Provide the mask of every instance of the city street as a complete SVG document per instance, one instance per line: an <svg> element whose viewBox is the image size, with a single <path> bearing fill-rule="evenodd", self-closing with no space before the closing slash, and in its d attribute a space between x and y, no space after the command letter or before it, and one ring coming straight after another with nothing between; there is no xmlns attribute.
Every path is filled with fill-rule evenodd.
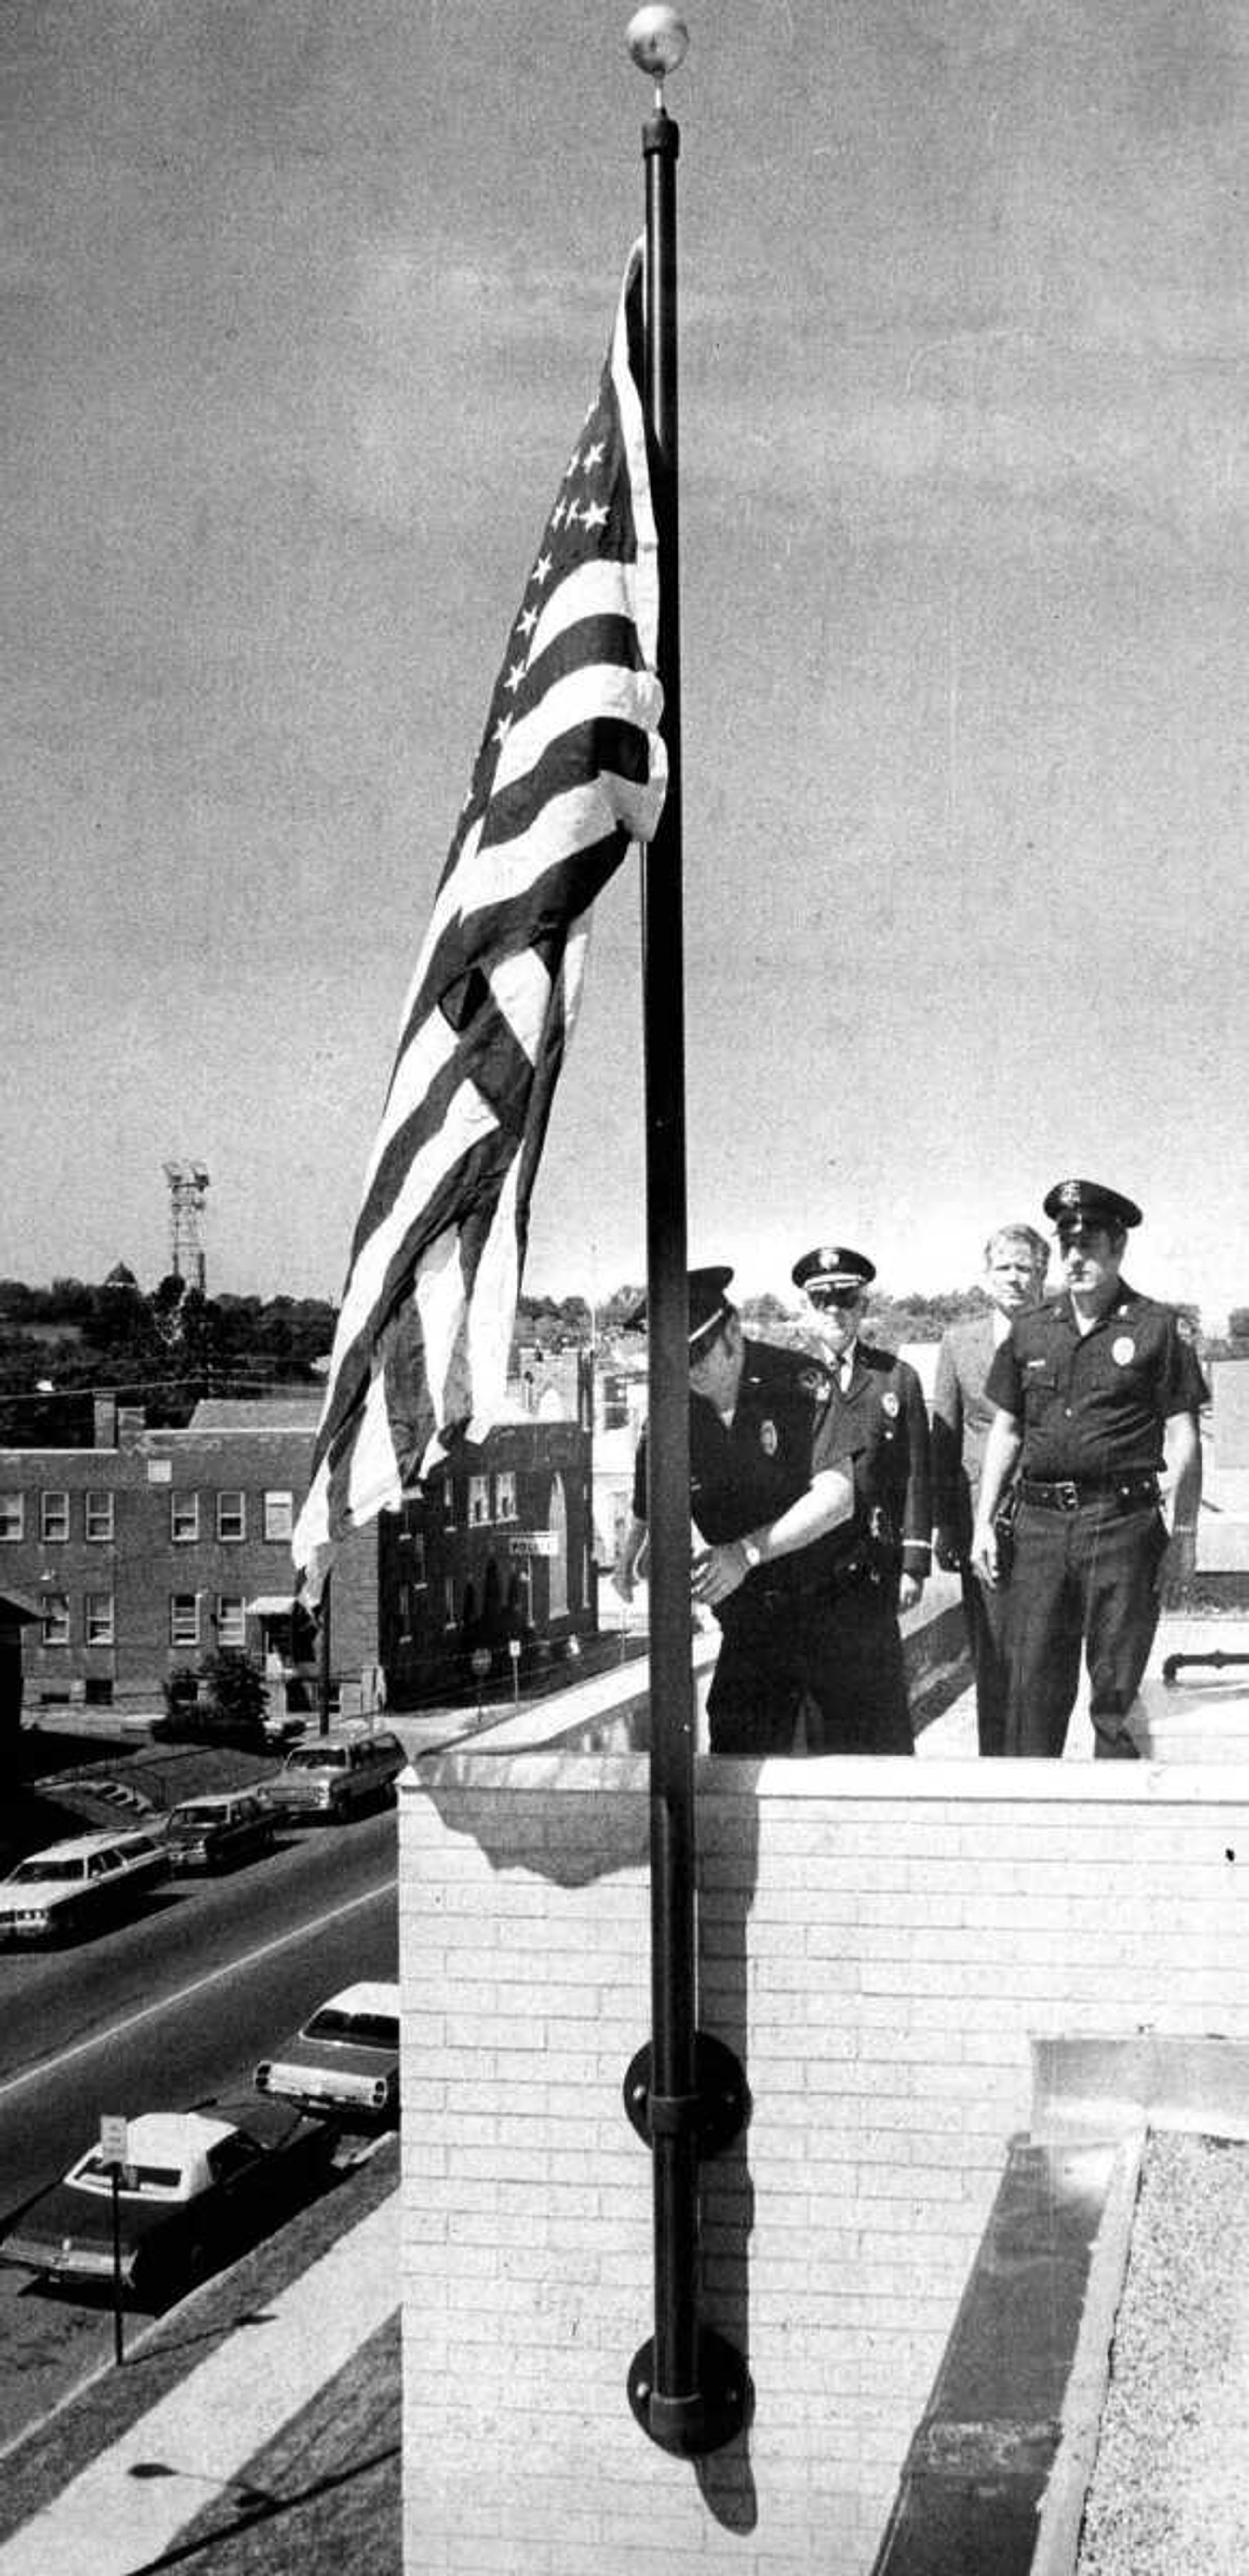
<svg viewBox="0 0 1249 2576"><path fill-rule="evenodd" d="M292 1834L275 1855L210 1883L175 1882L134 1921L87 1943L52 1954L0 1956L0 2216L5 2216L67 2166L97 2134L100 2114L184 2107L211 2096L245 2095L257 2057L292 2031L324 1996L356 1978L391 1977L397 1973L395 1818L390 1810L343 1829ZM112 2353L112 2312L31 2288L28 2275L0 2266L0 2417L10 2438L53 2406L62 2394Z"/></svg>

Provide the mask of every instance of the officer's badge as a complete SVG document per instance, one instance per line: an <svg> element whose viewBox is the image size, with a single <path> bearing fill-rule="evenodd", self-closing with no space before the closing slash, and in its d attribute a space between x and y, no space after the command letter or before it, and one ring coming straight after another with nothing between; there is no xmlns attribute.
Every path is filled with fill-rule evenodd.
<svg viewBox="0 0 1249 2576"><path fill-rule="evenodd" d="M882 1408L885 1414L891 1418L897 1418L900 1409L898 1395L891 1390L887 1390L882 1397Z"/></svg>
<svg viewBox="0 0 1249 2576"><path fill-rule="evenodd" d="M764 1419L760 1431L760 1443L765 1454L770 1457L775 1456L778 1446L778 1434L776 1424L770 1419Z"/></svg>
<svg viewBox="0 0 1249 2576"><path fill-rule="evenodd" d="M1115 1363L1121 1366L1126 1366L1136 1357L1136 1347L1132 1338L1126 1334L1116 1337L1112 1345L1111 1356Z"/></svg>
<svg viewBox="0 0 1249 2576"><path fill-rule="evenodd" d="M798 1382L801 1390L804 1394L822 1399L830 1393L830 1382L826 1374L817 1367L811 1366L801 1371Z"/></svg>

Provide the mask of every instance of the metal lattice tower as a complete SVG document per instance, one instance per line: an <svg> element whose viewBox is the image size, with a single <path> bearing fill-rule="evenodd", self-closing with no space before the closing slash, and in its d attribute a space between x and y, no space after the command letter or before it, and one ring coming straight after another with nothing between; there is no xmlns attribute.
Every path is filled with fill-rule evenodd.
<svg viewBox="0 0 1249 2576"><path fill-rule="evenodd" d="M163 1164L171 1201L171 1272L188 1286L204 1292L206 1271L200 1224L210 1180L207 1170L197 1162L169 1162Z"/></svg>

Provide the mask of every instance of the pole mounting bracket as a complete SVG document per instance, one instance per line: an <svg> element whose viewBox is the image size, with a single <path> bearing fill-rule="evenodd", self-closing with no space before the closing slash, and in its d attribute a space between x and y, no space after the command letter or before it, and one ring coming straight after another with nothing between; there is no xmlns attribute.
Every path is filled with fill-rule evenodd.
<svg viewBox="0 0 1249 2576"><path fill-rule="evenodd" d="M716 2156L736 2137L748 2118L751 2100L742 2068L734 2052L723 2042L701 2031L695 2036L695 2092L663 2096L653 2091L652 2046L649 2042L637 2051L627 2070L622 2090L626 2117L645 2145L652 2145L656 2137L696 2136L701 2157Z"/></svg>
<svg viewBox="0 0 1249 2576"><path fill-rule="evenodd" d="M655 2388L655 2340L642 2344L630 2367L627 2384L628 2402L638 2424L656 2445L679 2457L697 2458L724 2447L746 2427L751 2411L753 2394L749 2374L741 2354L712 2328L700 2327L697 2342L697 2386L691 2391L663 2397Z"/></svg>

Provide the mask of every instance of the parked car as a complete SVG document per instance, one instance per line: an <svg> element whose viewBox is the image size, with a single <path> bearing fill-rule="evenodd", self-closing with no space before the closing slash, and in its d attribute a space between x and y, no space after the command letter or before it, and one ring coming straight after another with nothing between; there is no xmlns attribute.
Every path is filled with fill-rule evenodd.
<svg viewBox="0 0 1249 2576"><path fill-rule="evenodd" d="M171 1874L171 1853L156 1833L141 1831L86 1834L62 1841L23 1858L0 1883L0 1942L29 1942L78 1936L127 1912Z"/></svg>
<svg viewBox="0 0 1249 2576"><path fill-rule="evenodd" d="M255 1790L206 1794L185 1800L171 1810L166 1823L166 1834L174 1871L216 1869L273 1849L277 1821L265 1795Z"/></svg>
<svg viewBox="0 0 1249 2576"><path fill-rule="evenodd" d="M332 2127L283 2104L254 2101L172 2113L145 2113L130 2121L118 2199L122 2281L130 2301L141 2307L161 2306L275 2226L330 2178L336 2140ZM0 2239L0 2260L58 2282L109 2285L114 2274L112 2169L96 2142L60 2181L37 2195L18 2212Z"/></svg>
<svg viewBox="0 0 1249 2576"><path fill-rule="evenodd" d="M408 1759L399 1738L387 1729L369 1733L338 1729L300 1743L287 1756L280 1770L266 1784L266 1792L278 1808L294 1816L340 1822L369 1806L385 1802L393 1793L393 1783Z"/></svg>
<svg viewBox="0 0 1249 2576"><path fill-rule="evenodd" d="M320 2006L280 2054L260 2062L255 2071L255 2086L262 2095L284 2097L310 2111L333 2112L385 2123L398 2114L400 2050L399 1991L397 1983L363 1981L337 1993Z"/></svg>

